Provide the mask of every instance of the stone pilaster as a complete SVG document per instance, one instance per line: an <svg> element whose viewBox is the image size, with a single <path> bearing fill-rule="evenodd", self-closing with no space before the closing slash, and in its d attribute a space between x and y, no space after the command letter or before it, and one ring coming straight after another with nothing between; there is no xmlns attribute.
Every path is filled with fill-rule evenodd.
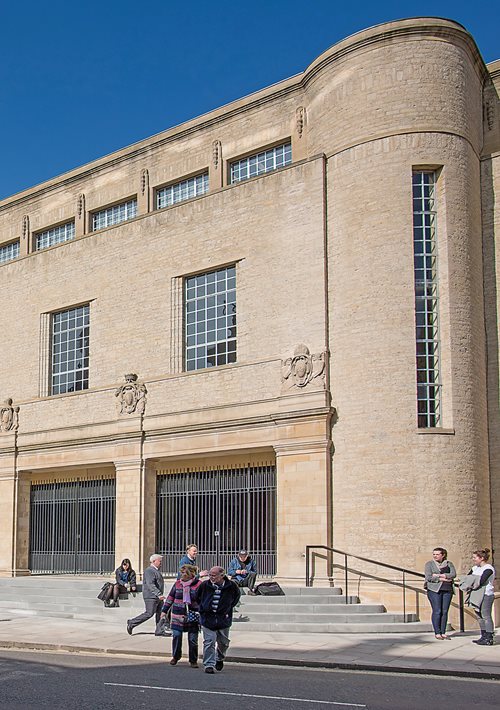
<svg viewBox="0 0 500 710"><path fill-rule="evenodd" d="M116 477L116 507L115 552L117 566L125 556L130 558L136 571L141 572L147 564L150 555L154 552L156 503L155 493L156 489L156 471L151 465L138 459L115 461Z"/></svg>
<svg viewBox="0 0 500 710"><path fill-rule="evenodd" d="M324 545L331 546L332 496L331 475L331 441L286 443L275 446L277 478L277 565L276 578L283 584L305 584L305 545ZM316 559L314 574L316 586L331 584L326 556L325 559Z"/></svg>

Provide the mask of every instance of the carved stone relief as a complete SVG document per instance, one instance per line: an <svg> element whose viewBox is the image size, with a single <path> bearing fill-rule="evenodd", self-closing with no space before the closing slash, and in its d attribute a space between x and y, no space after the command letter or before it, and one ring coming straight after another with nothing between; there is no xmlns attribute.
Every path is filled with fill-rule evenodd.
<svg viewBox="0 0 500 710"><path fill-rule="evenodd" d="M77 210L78 218L81 219L85 211L85 197L84 193L80 193L77 199Z"/></svg>
<svg viewBox="0 0 500 710"><path fill-rule="evenodd" d="M136 374L125 374L125 383L116 390L115 395L118 399L118 406L119 414L130 414L134 413L143 414L145 409L147 398L147 390L144 384L136 382L138 378Z"/></svg>
<svg viewBox="0 0 500 710"><path fill-rule="evenodd" d="M0 431L4 433L10 433L18 430L19 422L19 407L12 407L13 402L11 398L5 399L4 405L0 410Z"/></svg>
<svg viewBox="0 0 500 710"><path fill-rule="evenodd" d="M484 109L485 119L487 124L488 130L492 130L494 126L494 117L495 109L494 102L492 98L488 98L485 103Z"/></svg>
<svg viewBox="0 0 500 710"><path fill-rule="evenodd" d="M295 348L293 357L287 359L282 362L282 383L284 387L290 389L294 387L301 389L305 387L315 379L320 377L322 387L325 387L325 375L326 353L311 354L307 346L303 344L300 344Z"/></svg>
<svg viewBox="0 0 500 710"><path fill-rule="evenodd" d="M304 107L301 106L296 109L296 128L299 138L301 138L303 133L304 128L306 119L306 113Z"/></svg>
<svg viewBox="0 0 500 710"><path fill-rule="evenodd" d="M147 189L148 191L149 183L149 174L148 169L144 168L141 172L141 194L145 196Z"/></svg>
<svg viewBox="0 0 500 710"><path fill-rule="evenodd" d="M212 155L214 167L217 169L221 158L221 141L217 140L214 140L212 144Z"/></svg>
<svg viewBox="0 0 500 710"><path fill-rule="evenodd" d="M22 219L22 238L25 239L28 237L30 230L30 222L29 217L28 215L24 215Z"/></svg>

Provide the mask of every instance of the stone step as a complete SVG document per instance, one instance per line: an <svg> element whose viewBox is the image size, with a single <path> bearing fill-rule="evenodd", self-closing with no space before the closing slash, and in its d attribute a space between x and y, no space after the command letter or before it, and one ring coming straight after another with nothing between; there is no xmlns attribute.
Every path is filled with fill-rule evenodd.
<svg viewBox="0 0 500 710"><path fill-rule="evenodd" d="M369 633L420 633L432 631L432 625L422 622L411 622L395 621L390 619L377 622L366 623L363 619L360 623L353 624L347 623L334 623L320 624L308 622L291 624L287 623L263 622L251 622L236 624L233 628L238 627L238 631L244 627L249 631L266 632L299 633L302 631L306 634L313 633L354 633L358 634Z"/></svg>
<svg viewBox="0 0 500 710"><path fill-rule="evenodd" d="M272 614L299 615L306 616L319 613L326 616L333 615L337 616L346 613L386 613L386 608L382 604L347 604L338 605L312 604L274 605L269 605L264 602L263 604L253 603L250 604L242 603L238 609L242 613L246 615L266 613Z"/></svg>
<svg viewBox="0 0 500 710"><path fill-rule="evenodd" d="M267 603L273 605L306 605L312 603L316 605L334 605L339 606L346 605L346 597L342 595L329 596L321 595L315 597L298 595L290 596L275 596L277 597L252 596L246 595L241 597L241 603L246 605L255 603L258 604ZM359 596L348 596L347 601L348 604L356 604L360 602Z"/></svg>

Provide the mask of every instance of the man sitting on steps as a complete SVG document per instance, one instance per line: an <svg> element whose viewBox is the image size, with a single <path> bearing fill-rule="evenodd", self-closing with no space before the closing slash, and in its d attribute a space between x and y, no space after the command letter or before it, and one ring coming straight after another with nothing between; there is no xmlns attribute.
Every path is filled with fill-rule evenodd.
<svg viewBox="0 0 500 710"><path fill-rule="evenodd" d="M257 574L256 564L245 549L241 549L238 554L231 562L229 566L227 576L240 587L247 587L249 590L249 594L253 595Z"/></svg>

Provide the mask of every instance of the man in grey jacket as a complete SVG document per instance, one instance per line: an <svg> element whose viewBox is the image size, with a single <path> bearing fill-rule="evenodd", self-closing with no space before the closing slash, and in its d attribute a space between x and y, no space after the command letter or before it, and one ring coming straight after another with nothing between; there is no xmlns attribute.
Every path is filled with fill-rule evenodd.
<svg viewBox="0 0 500 710"><path fill-rule="evenodd" d="M142 588L145 607L145 611L141 614L127 621L127 632L131 635L134 627L146 621L155 615L157 626L160 619L161 610L164 598L164 581L160 569L162 562L162 556L158 554L153 554L150 558L150 565L144 572L143 577ZM161 636L166 634L157 634Z"/></svg>

